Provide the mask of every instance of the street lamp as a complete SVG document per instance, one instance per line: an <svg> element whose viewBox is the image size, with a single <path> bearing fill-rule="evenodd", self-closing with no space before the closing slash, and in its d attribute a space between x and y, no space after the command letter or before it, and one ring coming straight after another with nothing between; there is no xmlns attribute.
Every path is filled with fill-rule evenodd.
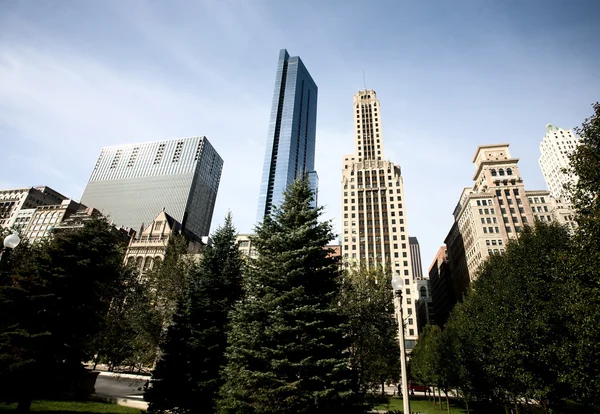
<svg viewBox="0 0 600 414"><path fill-rule="evenodd" d="M403 412L410 414L410 404L408 390L408 386L406 356L404 337L404 325L402 307L402 289L403 285L402 278L399 274L395 274L392 278L392 286L394 293L396 303L395 305L398 324L400 349L401 365L402 396L403 402Z"/></svg>
<svg viewBox="0 0 600 414"><path fill-rule="evenodd" d="M0 251L0 261L1 259L3 254L6 249L13 249L17 247L21 241L19 237L16 233L14 233L4 238L3 245L3 247Z"/></svg>

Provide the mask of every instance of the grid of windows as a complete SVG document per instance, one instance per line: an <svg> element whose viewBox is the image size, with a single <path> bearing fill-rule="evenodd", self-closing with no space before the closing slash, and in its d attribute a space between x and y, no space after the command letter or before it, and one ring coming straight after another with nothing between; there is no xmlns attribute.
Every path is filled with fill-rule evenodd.
<svg viewBox="0 0 600 414"><path fill-rule="evenodd" d="M94 207L106 215L117 225L138 229L143 223L147 225L152 222L158 213L163 209L176 220L183 224L186 230L199 237L208 235L221 174L223 161L205 137L191 137L191 138L103 148L99 158L98 165L94 170L82 197L82 203L89 207ZM128 159L127 164L116 162L116 167L114 160L121 157ZM111 164L107 165L107 160L111 160Z"/></svg>

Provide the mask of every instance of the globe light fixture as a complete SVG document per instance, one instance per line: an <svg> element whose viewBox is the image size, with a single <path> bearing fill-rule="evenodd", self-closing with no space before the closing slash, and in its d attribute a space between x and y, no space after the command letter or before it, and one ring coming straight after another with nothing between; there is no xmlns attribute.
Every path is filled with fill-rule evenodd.
<svg viewBox="0 0 600 414"><path fill-rule="evenodd" d="M17 247L21 241L19 237L16 233L14 233L4 238L3 244L5 248L13 249Z"/></svg>
<svg viewBox="0 0 600 414"><path fill-rule="evenodd" d="M10 235L5 237L3 243L3 247L0 251L0 262L3 254L6 249L13 249L17 247L21 241L19 237L16 233L14 233Z"/></svg>
<svg viewBox="0 0 600 414"><path fill-rule="evenodd" d="M394 292L401 291L403 284L402 279L400 275L396 273L392 278L392 281L391 281Z"/></svg>

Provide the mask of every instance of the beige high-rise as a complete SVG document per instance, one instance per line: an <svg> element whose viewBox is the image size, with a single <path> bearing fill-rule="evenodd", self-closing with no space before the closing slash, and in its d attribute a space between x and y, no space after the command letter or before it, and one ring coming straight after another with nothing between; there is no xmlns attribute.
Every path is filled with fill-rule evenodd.
<svg viewBox="0 0 600 414"><path fill-rule="evenodd" d="M533 225L535 220L565 223L565 218L559 212L558 206L551 197L549 191L526 191L518 166L519 159L511 157L508 144L479 145L473 159L476 169L473 179L475 185L464 189L454 212L455 222L446 239L456 295L459 300L468 285L476 276L478 267L492 254L502 254L509 239L517 237L525 225Z"/></svg>
<svg viewBox="0 0 600 414"><path fill-rule="evenodd" d="M404 204L403 182L400 167L392 162L384 160L384 156L380 112L380 104L374 90L362 90L354 96L353 110L354 118L354 137L355 153L344 156L342 175L342 254L345 265L381 266L392 273L402 275L405 285L403 296L403 312L406 323L406 333L407 347L411 348L417 337L417 328L415 306L415 292L409 248L409 241Z"/></svg>

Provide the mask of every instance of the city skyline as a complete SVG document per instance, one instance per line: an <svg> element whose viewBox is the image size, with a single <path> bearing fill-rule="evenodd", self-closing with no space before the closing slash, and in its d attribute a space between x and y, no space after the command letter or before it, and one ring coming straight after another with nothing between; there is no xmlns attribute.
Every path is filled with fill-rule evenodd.
<svg viewBox="0 0 600 414"><path fill-rule="evenodd" d="M599 29L596 3L533 2L517 6L468 3L424 5L407 2L342 5L322 2L280 3L253 2L181 3L179 8L140 2L125 10L116 3L56 5L4 4L0 16L4 35L0 40L0 126L7 172L0 179L0 189L47 185L71 198L79 199L101 147L206 134L226 162L213 218L213 230L231 208L236 226L241 233L251 232L255 221L262 163L248 163L264 156L273 82L273 54L284 46L305 59L320 87L316 158L320 181L320 204L325 206L325 218L334 220L336 233L341 233L339 178L341 156L351 150L352 121L347 110L348 98L363 86L363 69L368 89L376 89L386 108L386 158L402 162L411 223L410 234L419 238L424 263L430 262L451 225L457 196L474 171L469 163L474 146L506 141L521 158L520 167L530 188L546 188L538 163L540 141L549 122L567 129L581 124L600 92L594 43ZM378 21L369 37L354 29L364 21ZM220 33L218 41L205 42L205 31ZM196 23L197 15L211 15L200 30ZM564 63L550 64L559 55Z"/></svg>

